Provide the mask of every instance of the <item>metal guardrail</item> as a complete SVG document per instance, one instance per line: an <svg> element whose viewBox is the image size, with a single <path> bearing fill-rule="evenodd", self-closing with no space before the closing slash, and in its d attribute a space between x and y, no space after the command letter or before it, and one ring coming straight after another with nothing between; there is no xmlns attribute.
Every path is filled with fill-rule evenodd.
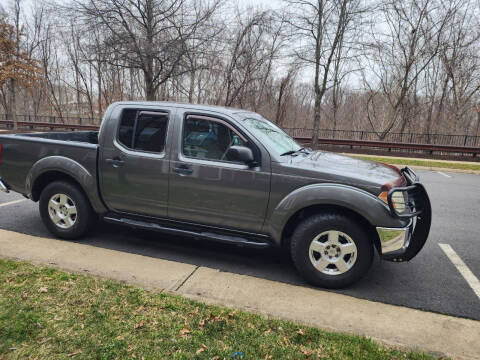
<svg viewBox="0 0 480 360"><path fill-rule="evenodd" d="M426 151L431 153L435 152L465 154L475 156L480 153L480 147L474 147L450 145L423 144L411 143L389 142L365 140L318 138L318 144L348 146L353 148L353 146L360 147L388 149L389 152L393 149ZM92 125L64 124L41 122L17 121L18 128L41 129L53 130L58 129L64 129L74 131L78 130L85 131L96 131L100 126ZM295 139L301 143L307 144L311 141L310 137L295 136ZM0 125L6 125L6 127L12 129L14 122L9 120L0 120Z"/></svg>
<svg viewBox="0 0 480 360"><path fill-rule="evenodd" d="M376 141L400 143L424 144L447 145L470 147L480 146L480 135L456 134L422 133L418 133L410 132L406 133L396 132L390 132L383 139L379 139L377 132L363 130L319 129L319 138L351 140L357 140ZM301 137L311 138L313 134L313 129L305 128L282 128L294 138Z"/></svg>
<svg viewBox="0 0 480 360"><path fill-rule="evenodd" d="M480 153L480 147L470 147L446 145L420 144L406 143L386 142L362 140L338 139L332 139L320 138L318 140L318 144L331 145L340 145L354 147L352 146L388 149L389 152L393 149L429 151L430 153L437 152L458 153L463 154L472 154L473 157ZM309 138L304 138L296 137L295 139L301 143L308 143L312 140Z"/></svg>
<svg viewBox="0 0 480 360"><path fill-rule="evenodd" d="M99 130L99 126L93 125L88 125L66 124L59 123L37 122L21 121L17 121L17 127L26 127L32 129L36 129L40 128L53 130L58 129L66 129L74 131L76 130L91 131ZM10 120L0 120L0 124L6 126L11 129L13 128L14 122Z"/></svg>

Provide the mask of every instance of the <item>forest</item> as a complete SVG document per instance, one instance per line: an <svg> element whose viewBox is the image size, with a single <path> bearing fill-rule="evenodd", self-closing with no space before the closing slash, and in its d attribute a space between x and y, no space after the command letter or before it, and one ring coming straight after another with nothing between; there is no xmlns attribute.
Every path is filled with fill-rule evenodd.
<svg viewBox="0 0 480 360"><path fill-rule="evenodd" d="M40 121L53 117L58 121L68 122L81 117L85 123L98 124L106 107L113 102L124 100L173 101L234 107L256 111L284 128L309 129L314 145L321 129L372 131L380 141L393 132L410 133L480 135L480 0L275 0L260 3L227 0L7 0L0 5L0 115L9 120L28 118Z"/></svg>

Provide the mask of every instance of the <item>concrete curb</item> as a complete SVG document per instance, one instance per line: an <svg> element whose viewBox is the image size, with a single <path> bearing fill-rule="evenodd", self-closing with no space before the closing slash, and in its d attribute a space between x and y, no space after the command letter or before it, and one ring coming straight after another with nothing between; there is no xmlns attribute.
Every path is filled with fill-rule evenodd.
<svg viewBox="0 0 480 360"><path fill-rule="evenodd" d="M359 299L336 293L298 286L186 264L94 247L89 245L31 236L0 229L0 256L28 261L39 264L48 265L71 271L86 273L140 285L147 288L165 291L210 303L242 309L335 331L364 335L388 344L425 351L438 355L445 355L461 359L480 359L480 322Z"/></svg>

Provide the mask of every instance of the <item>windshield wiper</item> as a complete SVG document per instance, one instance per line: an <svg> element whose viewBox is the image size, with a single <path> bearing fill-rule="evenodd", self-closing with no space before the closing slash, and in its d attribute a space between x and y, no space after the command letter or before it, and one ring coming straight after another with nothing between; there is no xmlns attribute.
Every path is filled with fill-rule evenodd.
<svg viewBox="0 0 480 360"><path fill-rule="evenodd" d="M282 153L280 156L292 155L296 153L302 151L303 151L307 150L303 147L297 150L292 150Z"/></svg>

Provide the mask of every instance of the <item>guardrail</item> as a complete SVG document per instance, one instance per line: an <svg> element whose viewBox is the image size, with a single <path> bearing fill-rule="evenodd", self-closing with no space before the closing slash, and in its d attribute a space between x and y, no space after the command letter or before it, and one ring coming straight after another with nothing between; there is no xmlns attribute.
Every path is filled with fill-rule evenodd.
<svg viewBox="0 0 480 360"><path fill-rule="evenodd" d="M393 149L415 151L425 151L431 154L434 152L463 154L470 155L474 158L480 153L480 147L472 147L449 145L423 144L411 143L388 142L364 140L340 139L318 138L318 144L324 145L347 146L351 148L356 147L373 148L388 149L389 152ZM19 128L38 129L45 129L49 130L64 129L74 131L78 130L85 131L95 131L99 129L99 126L93 125L64 124L54 123L40 122L18 121L17 124ZM312 139L308 137L295 136L295 139L301 143L308 144ZM0 120L0 125L4 125L8 128L13 129L13 121L7 120Z"/></svg>
<svg viewBox="0 0 480 360"><path fill-rule="evenodd" d="M94 131L99 129L99 126L93 125L87 125L67 124L59 123L37 122L21 121L17 121L17 127L25 127L31 129L36 129L40 128L52 130L59 129L65 129L75 131L75 130ZM0 120L0 125L6 125L7 129L13 129L14 122L10 120Z"/></svg>
<svg viewBox="0 0 480 360"><path fill-rule="evenodd" d="M338 139L332 139L320 138L318 140L318 144L348 146L351 148L354 146L363 147L387 149L390 151L393 149L426 151L433 155L433 152L467 154L471 154L474 158L478 154L480 154L480 147L470 147L446 145L419 144L407 143L386 142L362 140ZM299 143L307 144L312 141L310 138L300 137L295 138Z"/></svg>
<svg viewBox="0 0 480 360"><path fill-rule="evenodd" d="M377 141L399 143L424 144L447 145L469 147L475 147L480 145L480 135L455 134L421 133L407 132L390 132L383 139L379 139L377 132L363 130L319 129L318 134L318 138L350 140L354 140ZM305 128L282 128L288 133L295 138L299 137L312 138L313 133L313 129Z"/></svg>

